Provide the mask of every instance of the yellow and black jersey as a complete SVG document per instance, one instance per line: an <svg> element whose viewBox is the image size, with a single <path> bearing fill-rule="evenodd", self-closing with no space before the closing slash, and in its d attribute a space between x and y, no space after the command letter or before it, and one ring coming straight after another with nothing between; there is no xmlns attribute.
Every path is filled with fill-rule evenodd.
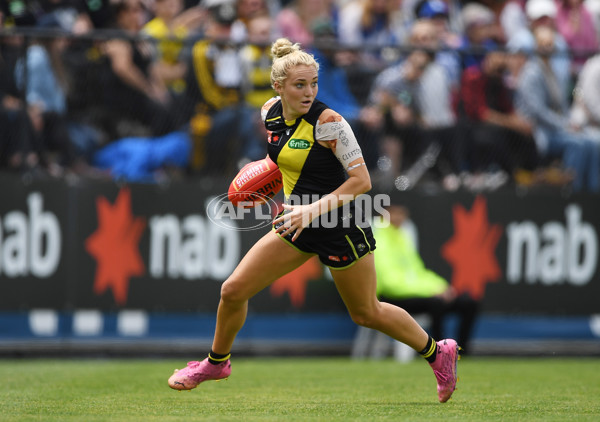
<svg viewBox="0 0 600 422"><path fill-rule="evenodd" d="M277 100L269 109L264 120L268 135L268 153L270 157L279 167L282 173L285 199L316 195L320 197L335 191L346 180L347 176L342 165L330 149L321 145L315 139L315 130L318 119L322 112L328 108L325 104L319 101L315 101L308 113L293 121L284 121L281 100Z"/></svg>
<svg viewBox="0 0 600 422"><path fill-rule="evenodd" d="M283 187L286 204L305 204L312 203L336 190L348 177L342 165L331 149L321 145L316 139L315 131L319 117L328 107L320 101L315 101L307 114L293 121L284 121L281 100L272 100L265 105L268 109L263 117L268 134L268 155L280 168L283 179ZM301 234L300 238L331 238L348 232L354 225L355 203L353 201L342 208L335 209L315 220Z"/></svg>

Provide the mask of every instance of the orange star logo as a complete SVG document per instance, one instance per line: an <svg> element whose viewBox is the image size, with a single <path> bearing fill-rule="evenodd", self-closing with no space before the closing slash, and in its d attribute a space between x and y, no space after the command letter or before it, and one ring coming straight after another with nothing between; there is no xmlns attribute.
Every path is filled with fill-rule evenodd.
<svg viewBox="0 0 600 422"><path fill-rule="evenodd" d="M458 204L453 207L453 217L455 232L454 236L442 246L442 255L450 264L453 268L451 283L459 294L467 292L475 299L481 299L484 295L486 283L498 281L502 274L495 255L495 249L502 233L502 227L496 224L490 225L488 221L487 204L483 197L479 196L475 200L470 213Z"/></svg>
<svg viewBox="0 0 600 422"><path fill-rule="evenodd" d="M318 279L322 273L322 268L317 258L313 257L296 269L280 278L271 285L270 290L272 297L279 297L287 292L290 298L291 304L296 308L300 308L304 305L306 296L307 284L309 281Z"/></svg>
<svg viewBox="0 0 600 422"><path fill-rule="evenodd" d="M133 217L131 207L131 193L129 189L121 189L113 205L104 197L97 198L96 203L98 219L98 229L85 240L85 248L89 254L95 258L97 265L94 283L94 294L99 295L104 293L106 289L111 288L116 303L120 305L126 304L130 277L139 276L145 274L145 267L139 252L138 244L146 224L143 218Z"/></svg>

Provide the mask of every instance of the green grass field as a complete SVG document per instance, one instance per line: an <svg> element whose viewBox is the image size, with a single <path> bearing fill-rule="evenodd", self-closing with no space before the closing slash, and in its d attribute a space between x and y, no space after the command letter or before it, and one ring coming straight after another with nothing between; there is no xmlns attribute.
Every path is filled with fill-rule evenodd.
<svg viewBox="0 0 600 422"><path fill-rule="evenodd" d="M600 359L529 358L525 359L469 357L459 361L459 386L450 402L443 404L437 402L434 377L427 364L419 359L404 365L391 360L375 361L353 361L341 358L284 358L280 359L258 358L234 359L232 376L226 381L205 383L190 392L177 392L168 388L166 380L174 368L186 363L182 360L0 360L0 421L280 421L364 421L383 420L408 421L445 420L600 421Z"/></svg>

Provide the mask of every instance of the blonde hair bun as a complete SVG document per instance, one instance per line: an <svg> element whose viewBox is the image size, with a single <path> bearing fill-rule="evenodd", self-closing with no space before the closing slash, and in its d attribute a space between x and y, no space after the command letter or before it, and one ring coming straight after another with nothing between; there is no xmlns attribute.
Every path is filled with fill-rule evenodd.
<svg viewBox="0 0 600 422"><path fill-rule="evenodd" d="M280 58L292 53L296 51L300 51L300 46L298 43L294 44L286 38L278 38L272 45L271 52L274 59Z"/></svg>

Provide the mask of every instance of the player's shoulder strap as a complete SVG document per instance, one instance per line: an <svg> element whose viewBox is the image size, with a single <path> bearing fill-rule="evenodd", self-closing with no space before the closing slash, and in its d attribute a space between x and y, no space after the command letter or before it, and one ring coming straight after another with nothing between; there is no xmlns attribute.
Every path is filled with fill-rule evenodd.
<svg viewBox="0 0 600 422"><path fill-rule="evenodd" d="M321 115L324 111L329 109L329 107L321 101L315 100L310 109L308 113L302 117L306 121L312 125L315 126Z"/></svg>

